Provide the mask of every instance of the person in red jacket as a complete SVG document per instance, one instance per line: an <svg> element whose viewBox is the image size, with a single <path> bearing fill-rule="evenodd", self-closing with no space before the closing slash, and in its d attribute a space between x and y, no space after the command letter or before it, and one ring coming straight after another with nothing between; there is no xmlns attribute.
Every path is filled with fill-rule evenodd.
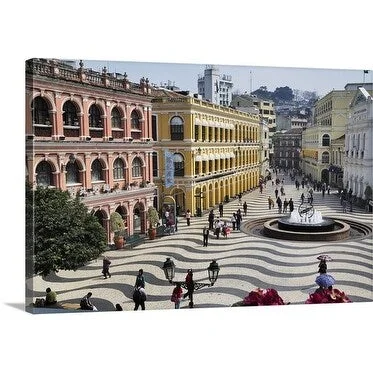
<svg viewBox="0 0 373 373"><path fill-rule="evenodd" d="M186 276L185 281L187 288L187 293L184 294L184 300L188 295L189 297L189 307L192 308L193 306L193 298L194 288L193 273L192 269L189 269Z"/></svg>
<svg viewBox="0 0 373 373"><path fill-rule="evenodd" d="M175 309L179 309L180 307L180 303L182 296L182 292L181 284L179 283L177 283L174 289L171 297L171 301L175 303Z"/></svg>

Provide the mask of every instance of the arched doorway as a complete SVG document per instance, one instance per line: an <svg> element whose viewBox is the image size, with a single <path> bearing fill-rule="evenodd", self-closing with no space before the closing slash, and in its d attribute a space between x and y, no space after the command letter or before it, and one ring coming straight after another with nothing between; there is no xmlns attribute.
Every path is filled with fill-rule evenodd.
<svg viewBox="0 0 373 373"><path fill-rule="evenodd" d="M128 214L126 208L123 206L118 206L115 211L120 214L123 220L124 225L126 234L125 232L126 238L128 235L128 220L127 222Z"/></svg>
<svg viewBox="0 0 373 373"><path fill-rule="evenodd" d="M329 170L327 169L323 169L321 173L321 182L325 182L325 183L329 184Z"/></svg>
<svg viewBox="0 0 373 373"><path fill-rule="evenodd" d="M110 240L110 235L109 220L105 211L100 209L97 209L93 214L98 220L98 221L100 224L105 230L107 237L109 243Z"/></svg>
<svg viewBox="0 0 373 373"><path fill-rule="evenodd" d="M142 203L138 202L134 207L133 212L133 233L145 233L145 228L146 224L145 219L145 213L144 206Z"/></svg>
<svg viewBox="0 0 373 373"><path fill-rule="evenodd" d="M174 189L172 193L171 193L175 201L176 205L176 216L179 216L186 212L185 205L185 195L183 190L181 189Z"/></svg>

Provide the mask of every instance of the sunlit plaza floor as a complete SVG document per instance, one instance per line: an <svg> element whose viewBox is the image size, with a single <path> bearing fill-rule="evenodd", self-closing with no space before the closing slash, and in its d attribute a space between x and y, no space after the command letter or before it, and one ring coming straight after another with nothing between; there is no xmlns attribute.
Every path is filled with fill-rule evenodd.
<svg viewBox="0 0 373 373"><path fill-rule="evenodd" d="M228 307L244 298L248 293L256 288L275 288L285 302L301 306L316 288L315 279L318 274L318 254L328 254L333 259L328 264L328 271L336 280L335 287L345 292L353 302L369 302L373 300L372 289L372 235L334 242L303 242L272 239L264 236L247 234L242 231L233 231L227 238L221 237L217 239L211 233L208 246L204 247L202 243L202 228L208 225L207 214L201 217L192 217L191 226L187 226L185 218L179 218L178 229L175 234L145 241L144 243L131 249L109 251L105 253L111 261L111 278L104 279L102 272L102 257L75 271L61 271L44 279L40 275L26 281L26 286L33 290L32 298L44 297L46 288L51 287L58 295L58 301L75 307L87 292L92 291L92 301L101 312L115 310L115 304L119 303L124 310L133 310L134 304L132 294L136 276L141 267L144 271L147 295L146 310L173 309L174 305L170 300L173 287L165 278L162 266L167 257L171 258L176 266L175 281L184 281L187 269L192 268L194 272L194 280L198 282L208 282L207 268L212 259L216 259L220 268L218 280L213 287L205 287L195 292L194 299L196 308ZM322 215L338 219L346 218L372 226L372 214L354 207L353 212L344 213L336 190L332 190L330 194L323 197L321 192L314 192L314 206ZM248 213L243 220L243 226L254 219L265 217L272 218L278 215L277 208L269 210L267 200L270 194L274 199L274 188L271 182L267 182L262 194L258 189L243 195L242 202L246 201L248 205ZM287 200L293 197L295 208L299 207L302 187L298 190L286 176L284 186ZM223 218L228 220L237 209L242 208L236 199L224 205ZM181 309L188 309L188 299L181 302ZM218 217L218 207L213 210Z"/></svg>

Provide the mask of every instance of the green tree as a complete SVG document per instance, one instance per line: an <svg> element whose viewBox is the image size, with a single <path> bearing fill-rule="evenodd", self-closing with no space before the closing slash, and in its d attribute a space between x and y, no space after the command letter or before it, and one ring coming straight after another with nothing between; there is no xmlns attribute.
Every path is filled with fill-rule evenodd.
<svg viewBox="0 0 373 373"><path fill-rule="evenodd" d="M26 245L33 245L34 273L44 275L61 270L75 270L96 258L103 252L106 246L106 233L96 217L89 213L87 207L77 198L73 199L67 191L39 187L34 191L26 190L26 218L33 216L32 226L26 219L26 233L30 235L30 227L33 226L32 239L26 237ZM26 247L26 253L31 253L30 247Z"/></svg>
<svg viewBox="0 0 373 373"><path fill-rule="evenodd" d="M275 102L284 101L292 101L294 97L294 95L292 89L287 86L283 87L277 87L273 93L273 99Z"/></svg>

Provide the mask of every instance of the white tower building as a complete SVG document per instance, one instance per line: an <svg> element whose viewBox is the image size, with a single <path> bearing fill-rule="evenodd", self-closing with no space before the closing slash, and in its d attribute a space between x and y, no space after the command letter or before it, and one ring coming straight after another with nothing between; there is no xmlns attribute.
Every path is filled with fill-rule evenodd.
<svg viewBox="0 0 373 373"><path fill-rule="evenodd" d="M219 70L216 66L212 65L207 65L204 71L204 75L198 77L198 94L201 95L204 100L207 100L215 104L226 106L230 105L232 98L232 90L233 86L232 79L230 75L220 75Z"/></svg>

